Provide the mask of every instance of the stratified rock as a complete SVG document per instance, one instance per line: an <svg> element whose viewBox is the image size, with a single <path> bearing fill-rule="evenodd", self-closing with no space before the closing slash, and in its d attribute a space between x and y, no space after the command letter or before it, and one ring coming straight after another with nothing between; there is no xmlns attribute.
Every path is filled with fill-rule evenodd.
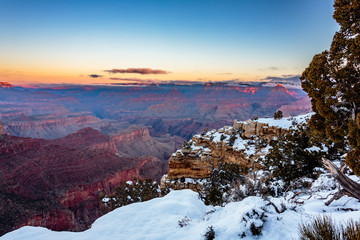
<svg viewBox="0 0 360 240"><path fill-rule="evenodd" d="M179 150L171 156L169 163L169 173L161 179L162 187L171 187L177 189L188 188L195 189L197 182L191 183L177 180L182 179L191 179L189 180L209 178L211 171L211 164L214 163L216 168L217 161L221 158L223 163L235 163L240 165L244 169L252 168L256 169L261 167L254 161L266 153L266 147L268 142L273 139L286 133L287 129L279 128L268 124L250 120L243 122L239 122L235 120L232 127L226 126L216 131L214 130L194 136L188 145ZM234 141L229 141L231 137Z"/></svg>
<svg viewBox="0 0 360 240"><path fill-rule="evenodd" d="M248 120L244 122L234 120L234 123L233 128L241 132L241 137L246 138L250 138L253 136L259 136L267 140L270 140L274 138L284 134L287 130L273 126L269 126L269 124L265 123L261 123L256 121Z"/></svg>
<svg viewBox="0 0 360 240"><path fill-rule="evenodd" d="M137 178L150 178L159 180L162 175L167 171L167 164L168 154L179 146L170 140L169 144L151 138L146 128L132 128L111 136L107 136L98 131L91 128L86 128L62 138L51 140L42 139L24 138L7 135L0 135L0 206L8 206L0 209L0 235L24 225L40 226L59 231L81 231L89 228L94 221L102 215L99 197L101 193L111 194L116 187L125 181ZM157 146L168 146L163 150L156 151L159 157L141 155L142 152L154 153ZM135 154L136 148L140 149L139 153ZM132 146L125 149L126 144ZM148 145L142 146L145 141Z"/></svg>
<svg viewBox="0 0 360 240"><path fill-rule="evenodd" d="M65 116L55 116L55 118L34 120L35 119L25 119L22 121L18 121L20 120L10 122L6 127L6 131L11 135L15 136L40 138L53 139L63 137L79 130L86 127L93 127L100 126L101 122L99 118L92 116L87 115L81 116L73 116L69 117Z"/></svg>

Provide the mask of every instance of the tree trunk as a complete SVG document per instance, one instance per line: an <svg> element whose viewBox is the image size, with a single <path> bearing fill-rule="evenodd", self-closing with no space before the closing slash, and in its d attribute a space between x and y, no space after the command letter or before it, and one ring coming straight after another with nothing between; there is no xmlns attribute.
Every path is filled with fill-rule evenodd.
<svg viewBox="0 0 360 240"><path fill-rule="evenodd" d="M333 198L326 202L326 205L329 205L332 201L340 199L342 196L347 195L356 198L360 201L360 184L354 181L348 177L343 173L343 169L339 169L335 164L328 160L324 158L322 158L323 163L325 167L330 173L338 182L342 188L339 192L334 195Z"/></svg>

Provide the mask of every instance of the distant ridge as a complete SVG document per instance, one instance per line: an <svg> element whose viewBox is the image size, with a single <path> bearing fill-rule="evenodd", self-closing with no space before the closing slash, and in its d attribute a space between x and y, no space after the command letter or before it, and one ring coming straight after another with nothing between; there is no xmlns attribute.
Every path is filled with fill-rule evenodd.
<svg viewBox="0 0 360 240"><path fill-rule="evenodd" d="M0 88L14 88L14 86L7 82L0 82Z"/></svg>

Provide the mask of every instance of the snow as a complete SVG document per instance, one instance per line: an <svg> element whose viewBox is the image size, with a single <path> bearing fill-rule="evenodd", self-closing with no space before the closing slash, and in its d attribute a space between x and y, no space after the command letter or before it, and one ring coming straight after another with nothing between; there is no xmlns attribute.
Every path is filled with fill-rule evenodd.
<svg viewBox="0 0 360 240"><path fill-rule="evenodd" d="M247 149L243 152L249 156L254 155L256 153L256 149L255 145L250 145L252 146L248 146Z"/></svg>
<svg viewBox="0 0 360 240"><path fill-rule="evenodd" d="M308 222L313 218L325 213L333 217L337 222L346 221L351 218L358 221L360 214L360 203L355 199L346 196L328 206L324 204L326 200L321 198L330 198L329 193L334 193L333 187L334 183L328 176L322 175L313 185L312 189L318 193L297 195L293 200L294 193L289 192L286 197L270 198L269 200L281 210L281 204L287 209L279 215L269 201L259 197L248 197L239 202L232 202L222 207L205 206L199 198L197 193L190 190L179 190L171 192L163 198L157 198L146 202L136 203L119 208L98 219L89 230L82 232L56 232L39 227L31 227L27 226L7 234L0 238L2 240L78 240L125 239L129 240L146 239L150 240L167 239L181 240L186 239L203 239L208 227L213 226L218 240L239 239L242 234L246 235L243 239L275 240L280 239L298 239L298 228L299 224ZM250 227L252 223L256 226L262 226L262 234L257 237L251 234ZM296 204L295 200L304 202L304 204ZM344 211L351 208L353 211Z"/></svg>
<svg viewBox="0 0 360 240"><path fill-rule="evenodd" d="M308 113L310 114L301 115L294 117L289 117L276 120L277 119L271 118L259 118L257 121L261 123L268 123L270 127L271 126L274 126L288 129L292 126L292 122L295 121L298 123L303 123L307 121L314 113Z"/></svg>
<svg viewBox="0 0 360 240"><path fill-rule="evenodd" d="M311 146L313 147L310 147L303 150L306 150L310 152L314 151L315 152L321 151L321 148L320 148L316 146Z"/></svg>
<svg viewBox="0 0 360 240"><path fill-rule="evenodd" d="M236 150L238 150L245 149L244 140L240 137L238 137L234 142L233 148Z"/></svg>

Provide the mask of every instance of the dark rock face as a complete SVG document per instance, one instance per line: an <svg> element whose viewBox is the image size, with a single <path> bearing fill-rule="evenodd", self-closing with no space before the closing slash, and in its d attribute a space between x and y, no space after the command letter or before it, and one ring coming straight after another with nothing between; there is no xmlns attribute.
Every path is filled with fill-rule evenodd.
<svg viewBox="0 0 360 240"><path fill-rule="evenodd" d="M90 128L86 128L60 139L51 140L24 138L7 135L0 135L0 231L0 235L24 225L41 226L56 230L62 230L79 231L87 229L101 214L99 202L99 194L112 192L115 188L123 182L135 178L145 178L160 179L167 169L167 161L153 156L137 156L128 149L126 154L122 152L122 146L131 146L136 149L135 144L148 143L144 148L150 148L147 152L156 151L157 145L165 144L150 137L146 128L130 129L125 133L114 136L106 136L96 130ZM172 143L174 149L167 149L171 152L178 148L179 144ZM153 147L150 143L156 144ZM127 154L132 157L124 156Z"/></svg>

